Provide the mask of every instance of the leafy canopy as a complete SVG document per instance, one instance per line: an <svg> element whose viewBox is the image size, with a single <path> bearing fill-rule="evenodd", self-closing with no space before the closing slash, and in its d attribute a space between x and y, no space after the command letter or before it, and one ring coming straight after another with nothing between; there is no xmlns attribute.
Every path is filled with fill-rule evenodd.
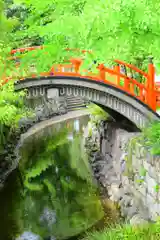
<svg viewBox="0 0 160 240"><path fill-rule="evenodd" d="M160 4L159 0L150 1L146 0L141 1L137 0L108 0L73 0L47 0L43 1L37 0L15 0L16 3L20 4L24 3L29 10L28 16L24 22L24 30L20 31L15 34L15 39L21 39L25 37L30 38L37 35L41 38L43 38L44 44L49 44L53 50L55 61L60 59L58 58L63 55L62 50L67 47L71 48L92 49L94 54L86 57L88 62L89 61L96 58L103 62L108 63L114 59L117 58L130 62L138 64L144 61L145 57L152 55L158 62L159 58L159 38L160 34L159 27Z"/></svg>

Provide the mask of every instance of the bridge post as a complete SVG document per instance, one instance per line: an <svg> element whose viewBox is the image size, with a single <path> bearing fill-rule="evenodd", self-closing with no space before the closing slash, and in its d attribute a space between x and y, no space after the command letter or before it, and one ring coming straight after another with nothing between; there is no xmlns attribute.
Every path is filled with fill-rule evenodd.
<svg viewBox="0 0 160 240"><path fill-rule="evenodd" d="M153 109L152 110L156 111L156 99L155 84L155 68L153 64L153 58L151 57L149 57L148 73L147 89L147 97L149 106Z"/></svg>
<svg viewBox="0 0 160 240"><path fill-rule="evenodd" d="M96 68L99 70L99 74L102 81L103 80L105 83L105 73L106 75L105 66L102 64L98 64L100 65Z"/></svg>
<svg viewBox="0 0 160 240"><path fill-rule="evenodd" d="M120 69L120 65L117 63L114 68L114 69L117 73L117 85L120 86L120 75L119 77Z"/></svg>
<svg viewBox="0 0 160 240"><path fill-rule="evenodd" d="M79 71L80 67L82 63L82 60L77 58L78 59L70 59L71 63L74 65L75 71L77 74Z"/></svg>

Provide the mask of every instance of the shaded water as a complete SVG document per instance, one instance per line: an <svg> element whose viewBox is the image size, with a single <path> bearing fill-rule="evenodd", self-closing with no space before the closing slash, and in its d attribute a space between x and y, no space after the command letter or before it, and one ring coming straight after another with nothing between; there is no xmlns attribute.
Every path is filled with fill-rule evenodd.
<svg viewBox="0 0 160 240"><path fill-rule="evenodd" d="M23 145L21 152L21 160L19 166L9 177L2 192L0 194L0 203L1 207L0 216L0 239L4 240L21 239L29 240L44 239L65 239L77 235L89 228L104 216L104 213L96 186L93 184L91 171L87 156L84 151L82 138L83 128L88 122L89 117L81 117L81 119L76 119L61 123L55 125L46 129L43 133L29 137Z"/></svg>

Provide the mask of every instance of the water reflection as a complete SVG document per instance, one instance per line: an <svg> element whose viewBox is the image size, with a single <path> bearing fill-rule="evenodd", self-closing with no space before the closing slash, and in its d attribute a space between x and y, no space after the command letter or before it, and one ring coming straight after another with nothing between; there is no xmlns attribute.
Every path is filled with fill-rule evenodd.
<svg viewBox="0 0 160 240"><path fill-rule="evenodd" d="M76 235L90 227L101 218L103 217L103 212L100 200L97 195L97 189L92 183L92 178L90 166L86 155L84 151L82 137L82 129L89 119L81 120L77 119L72 121L67 122L48 130L42 137L36 137L28 139L21 150L21 154L22 158L19 166L20 172L14 176L5 189L1 194L3 194L3 200L1 200L1 207L5 202L7 198L8 204L8 212L2 214L6 221L6 226L4 226L8 232L4 239L28 240L35 239L64 239ZM12 192L12 199L8 197L8 191ZM16 230L12 230L12 225L16 226ZM17 183L12 184L14 179L17 179ZM14 193L13 184L16 189ZM12 222L8 221L12 218ZM19 179L21 179L21 185Z"/></svg>

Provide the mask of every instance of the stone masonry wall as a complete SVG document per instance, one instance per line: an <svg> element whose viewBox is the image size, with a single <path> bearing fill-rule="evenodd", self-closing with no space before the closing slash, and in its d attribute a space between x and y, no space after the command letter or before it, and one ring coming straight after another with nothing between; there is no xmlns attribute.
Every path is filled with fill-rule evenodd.
<svg viewBox="0 0 160 240"><path fill-rule="evenodd" d="M128 133L124 133L124 131L117 129L115 139L113 151L113 165L117 175L119 179L121 179L123 187L126 189L130 189L130 192L133 194L135 202L138 206L143 206L147 209L148 213L148 217L152 220L156 220L156 218L160 216L160 156L154 157L150 154L144 146L140 145L136 139ZM133 141L134 138L135 144L129 145L126 150L125 147L129 141Z"/></svg>
<svg viewBox="0 0 160 240"><path fill-rule="evenodd" d="M98 181L106 190L109 198L115 202L117 202L120 208L121 214L124 217L132 224L144 223L147 221L156 221L157 217L160 216L160 157L154 157L142 146L131 139L133 139L140 134L138 133L131 133L119 128L117 124L113 122L102 122L98 128L93 127L92 138L92 142L96 143L100 148L100 152L93 154L91 161L92 169L93 167L94 174ZM136 144L133 144L127 148L128 143L131 141Z"/></svg>

